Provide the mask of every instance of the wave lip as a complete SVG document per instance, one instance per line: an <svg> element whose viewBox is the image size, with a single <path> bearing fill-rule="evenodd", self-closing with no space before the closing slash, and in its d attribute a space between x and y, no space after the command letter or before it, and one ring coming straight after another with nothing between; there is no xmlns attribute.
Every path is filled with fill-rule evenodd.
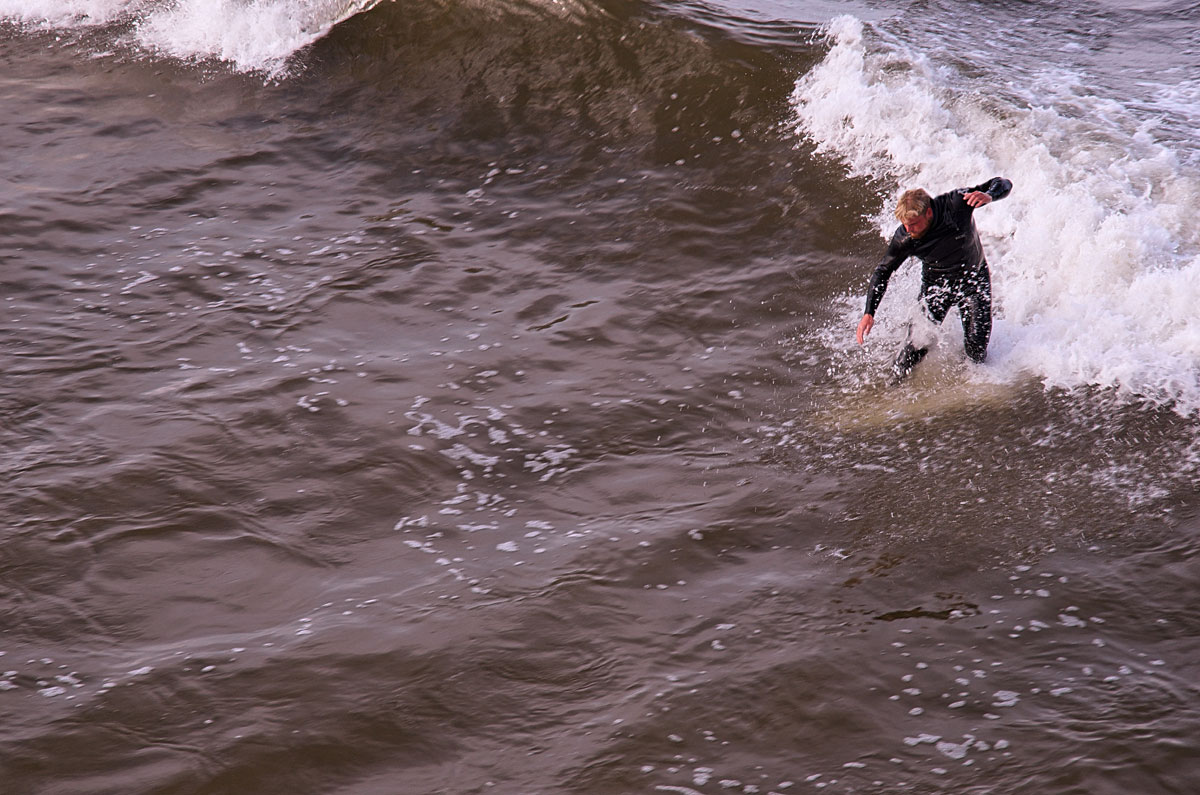
<svg viewBox="0 0 1200 795"><path fill-rule="evenodd" d="M258 3L235 0L71 0L0 0L0 19L39 29L84 30L116 25L129 27L123 42L138 50L187 61L218 60L238 71L279 76L286 74L293 57L328 33L336 24L379 4L380 0L262 0Z"/></svg>
<svg viewBox="0 0 1200 795"><path fill-rule="evenodd" d="M36 28L83 28L106 25L127 19L146 3L138 0L0 0L0 20L18 23Z"/></svg>
<svg viewBox="0 0 1200 795"><path fill-rule="evenodd" d="M88 32L112 27L118 44L143 53L191 62L218 61L239 72L264 74L272 78L283 78L293 71L295 58L345 20L380 6L384 0L0 0L0 22L11 22L35 30ZM597 8L585 0L416 0L420 7L404 9L401 13L412 16L431 7L459 6L474 16L488 17L511 13L536 19L543 15L576 19L594 15Z"/></svg>

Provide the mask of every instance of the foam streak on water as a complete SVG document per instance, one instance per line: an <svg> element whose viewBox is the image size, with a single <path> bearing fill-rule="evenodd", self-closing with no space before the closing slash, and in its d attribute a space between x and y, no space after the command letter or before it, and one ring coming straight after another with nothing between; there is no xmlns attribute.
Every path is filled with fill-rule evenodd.
<svg viewBox="0 0 1200 795"><path fill-rule="evenodd" d="M1010 197L976 216L991 263L997 303L991 375L1030 373L1048 386L1109 388L1137 400L1171 405L1184 414L1200 409L1200 321L1193 310L1200 301L1200 241L1193 218L1200 192L1200 174L1186 164L1187 152L1156 134L1156 125L1113 97L1085 89L1080 77L1061 66L1048 66L1020 82L1036 100L1021 95L1003 66L967 73L960 64L940 63L897 38L880 34L850 16L829 23L830 51L821 64L798 80L793 97L797 132L814 140L819 150L844 160L855 175L890 178L897 191L919 184L936 193L1003 174L1015 183ZM876 219L882 233L889 235L895 224L887 212L895 196L880 197ZM896 312L897 298L891 294L882 312Z"/></svg>

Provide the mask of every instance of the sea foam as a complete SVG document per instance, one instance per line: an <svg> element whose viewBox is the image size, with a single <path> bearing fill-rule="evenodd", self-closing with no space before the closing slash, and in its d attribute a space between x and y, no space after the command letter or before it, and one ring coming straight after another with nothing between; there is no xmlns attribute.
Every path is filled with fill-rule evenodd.
<svg viewBox="0 0 1200 795"><path fill-rule="evenodd" d="M126 42L138 51L190 61L218 60L239 71L264 73L276 77L286 74L291 60L299 51L321 38L336 24L380 3L376 0L183 0L0 0L0 19L51 29L77 29L116 24L129 26Z"/></svg>

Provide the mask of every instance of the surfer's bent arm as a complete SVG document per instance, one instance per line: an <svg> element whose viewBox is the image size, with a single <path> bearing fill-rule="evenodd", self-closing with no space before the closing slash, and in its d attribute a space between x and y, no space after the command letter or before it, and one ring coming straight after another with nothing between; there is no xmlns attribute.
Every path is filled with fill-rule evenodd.
<svg viewBox="0 0 1200 795"><path fill-rule="evenodd" d="M975 187L962 190L964 201L973 208L977 208L1006 197L1012 189L1012 182L1002 177L993 177L992 179Z"/></svg>

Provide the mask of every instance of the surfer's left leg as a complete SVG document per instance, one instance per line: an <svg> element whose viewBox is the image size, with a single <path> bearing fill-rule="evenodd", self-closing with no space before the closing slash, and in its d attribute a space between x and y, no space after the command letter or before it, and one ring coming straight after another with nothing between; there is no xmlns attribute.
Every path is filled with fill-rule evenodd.
<svg viewBox="0 0 1200 795"><path fill-rule="evenodd" d="M979 272L968 279L965 285L966 289L959 301L959 310L961 315L964 333L964 348L968 357L979 364L985 360L991 329L991 295L990 276L985 262Z"/></svg>

